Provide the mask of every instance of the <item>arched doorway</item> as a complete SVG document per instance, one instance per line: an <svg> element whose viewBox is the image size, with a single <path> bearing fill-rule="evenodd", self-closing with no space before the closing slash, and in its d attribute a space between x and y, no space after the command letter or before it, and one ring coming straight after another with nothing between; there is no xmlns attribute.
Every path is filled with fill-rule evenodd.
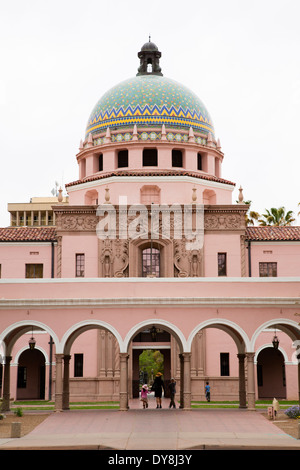
<svg viewBox="0 0 300 470"><path fill-rule="evenodd" d="M159 352L163 357L163 368L162 372L165 385L165 397L168 397L168 387L171 377L171 337L170 333L158 327L153 326L144 329L135 336L132 341L132 371L131 375L132 379L132 398L138 398L141 384L141 374L145 380L145 371L141 369L140 358L141 354L145 351ZM147 374L148 385L151 385L153 378L149 372ZM155 371L155 364L153 367Z"/></svg>
<svg viewBox="0 0 300 470"><path fill-rule="evenodd" d="M286 398L286 387L285 364L283 355L280 351L271 347L262 349L257 358L257 376L258 398L262 399L274 397L284 399Z"/></svg>
<svg viewBox="0 0 300 470"><path fill-rule="evenodd" d="M19 358L17 378L17 400L40 399L45 399L45 358L42 352L37 349L31 350L29 348L22 352Z"/></svg>

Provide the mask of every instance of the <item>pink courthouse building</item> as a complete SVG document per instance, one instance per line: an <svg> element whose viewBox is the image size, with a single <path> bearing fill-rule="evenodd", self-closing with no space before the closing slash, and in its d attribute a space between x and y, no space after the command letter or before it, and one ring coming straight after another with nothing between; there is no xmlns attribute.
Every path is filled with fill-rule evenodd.
<svg viewBox="0 0 300 470"><path fill-rule="evenodd" d="M245 218L248 207L244 202L241 188L238 204L232 198L235 183L222 176L223 153L210 116L202 101L186 87L163 76L160 65L161 52L149 39L138 54L139 64L137 75L114 86L98 101L92 111L77 156L78 180L66 184L67 197L58 196L48 201L34 197L29 204L9 205L11 226L0 229L0 387L3 411L9 409L11 399L54 399L57 411L68 409L71 401L120 400L120 410L128 410L129 399L139 397L139 356L143 350L158 349L164 356L164 380L167 385L173 376L177 383L177 397L183 409L190 409L192 400L205 400L204 386L207 380L211 386L211 400L239 400L241 406L253 411L256 399L299 399L299 365L297 349L300 344L299 316L300 312L300 227L248 227ZM34 337L35 347L29 348L30 339Z"/></svg>

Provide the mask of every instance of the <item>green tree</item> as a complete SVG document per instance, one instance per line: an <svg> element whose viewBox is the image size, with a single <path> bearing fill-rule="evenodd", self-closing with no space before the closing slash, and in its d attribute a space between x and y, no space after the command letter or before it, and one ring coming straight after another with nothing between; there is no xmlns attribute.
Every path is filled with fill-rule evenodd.
<svg viewBox="0 0 300 470"><path fill-rule="evenodd" d="M266 209L266 213L261 215L263 216L258 221L260 226L289 226L296 220L293 216L293 211L286 211L284 207L279 207L281 208L272 208L269 210Z"/></svg>
<svg viewBox="0 0 300 470"><path fill-rule="evenodd" d="M154 379L156 374L160 371L163 375L164 369L164 357L159 350L144 350L139 357L139 366L140 370L147 373L148 377L149 384L152 380L152 375Z"/></svg>

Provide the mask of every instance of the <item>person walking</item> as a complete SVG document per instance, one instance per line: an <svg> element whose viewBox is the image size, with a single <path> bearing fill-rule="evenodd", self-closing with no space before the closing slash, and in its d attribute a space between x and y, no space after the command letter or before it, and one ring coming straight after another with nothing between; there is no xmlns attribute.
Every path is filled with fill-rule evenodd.
<svg viewBox="0 0 300 470"><path fill-rule="evenodd" d="M162 408L162 404L161 400L162 396L162 391L166 392L165 391L165 388L164 383L162 379L162 373L158 372L156 375L155 379L152 386L151 391L154 391L155 396L156 400L156 408Z"/></svg>
<svg viewBox="0 0 300 470"><path fill-rule="evenodd" d="M176 387L176 383L174 378L171 378L171 381L169 385L170 397L170 401L169 408L172 408L170 407L176 408L175 399Z"/></svg>
<svg viewBox="0 0 300 470"><path fill-rule="evenodd" d="M205 391L206 400L209 402L210 402L210 387L209 382L206 382Z"/></svg>
<svg viewBox="0 0 300 470"><path fill-rule="evenodd" d="M142 386L141 393L141 400L143 404L143 408L148 408L148 394L151 393L148 388L147 384L145 384Z"/></svg>

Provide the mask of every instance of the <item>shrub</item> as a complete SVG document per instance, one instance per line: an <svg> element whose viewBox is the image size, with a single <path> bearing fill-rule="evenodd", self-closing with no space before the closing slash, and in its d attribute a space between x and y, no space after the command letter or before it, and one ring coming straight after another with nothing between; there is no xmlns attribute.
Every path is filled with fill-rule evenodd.
<svg viewBox="0 0 300 470"><path fill-rule="evenodd" d="M300 407L298 404L287 409L285 412L286 415L291 418L296 418L300 417Z"/></svg>
<svg viewBox="0 0 300 470"><path fill-rule="evenodd" d="M23 412L22 408L17 408L14 412L15 415L19 417L23 416Z"/></svg>

